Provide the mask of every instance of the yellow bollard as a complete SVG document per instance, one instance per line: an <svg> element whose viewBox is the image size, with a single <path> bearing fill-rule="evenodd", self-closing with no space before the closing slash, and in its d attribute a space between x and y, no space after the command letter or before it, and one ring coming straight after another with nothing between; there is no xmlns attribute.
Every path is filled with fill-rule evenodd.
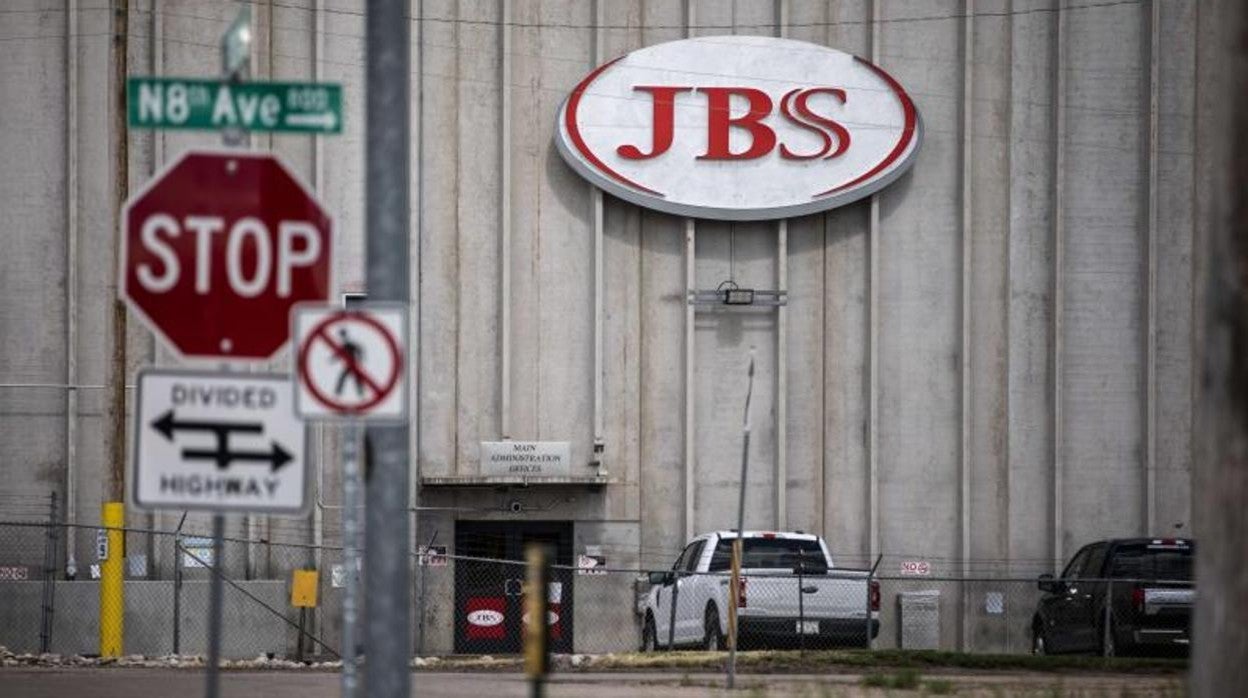
<svg viewBox="0 0 1248 698"><path fill-rule="evenodd" d="M103 505L102 523L106 530L107 549L105 557L100 560L99 611L99 656L104 657L118 657L122 655L124 632L124 567L125 549L123 528L125 524L124 504L120 502L108 502Z"/></svg>

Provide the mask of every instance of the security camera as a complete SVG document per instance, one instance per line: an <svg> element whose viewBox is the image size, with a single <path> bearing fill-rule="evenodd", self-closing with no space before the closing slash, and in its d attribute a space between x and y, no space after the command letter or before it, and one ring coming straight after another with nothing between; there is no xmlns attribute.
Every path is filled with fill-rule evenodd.
<svg viewBox="0 0 1248 698"><path fill-rule="evenodd" d="M524 507L523 503L518 500L511 500L508 505L508 509L513 513L520 513L523 511Z"/></svg>

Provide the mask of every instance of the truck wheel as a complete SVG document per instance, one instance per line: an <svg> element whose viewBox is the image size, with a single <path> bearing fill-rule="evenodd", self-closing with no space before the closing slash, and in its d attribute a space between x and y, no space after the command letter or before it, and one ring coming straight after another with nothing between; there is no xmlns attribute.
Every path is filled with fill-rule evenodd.
<svg viewBox="0 0 1248 698"><path fill-rule="evenodd" d="M656 652L658 648L657 645L657 635L653 617L647 614L643 628L641 652Z"/></svg>
<svg viewBox="0 0 1248 698"><path fill-rule="evenodd" d="M703 649L707 651L716 651L724 649L725 645L725 640L720 628L718 613L714 606L708 606L706 611L704 623L705 632L703 644Z"/></svg>

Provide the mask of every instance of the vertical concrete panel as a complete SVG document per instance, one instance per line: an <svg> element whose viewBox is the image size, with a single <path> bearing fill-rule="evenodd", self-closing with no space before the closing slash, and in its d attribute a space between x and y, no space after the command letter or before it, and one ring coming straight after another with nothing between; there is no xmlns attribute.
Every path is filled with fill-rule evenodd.
<svg viewBox="0 0 1248 698"><path fill-rule="evenodd" d="M921 164L880 194L880 261L879 409L880 549L885 555L916 555L935 562L938 573L950 571L946 565L958 556L957 500L958 496L959 421L960 269L959 207L960 47L959 2L897 3L883 5L880 63L908 88L925 121ZM945 15L952 19L914 21L915 16Z"/></svg>
<svg viewBox="0 0 1248 698"><path fill-rule="evenodd" d="M79 20L79 171L79 258L82 264L79 273L79 337L85 349L79 356L79 378L83 384L102 385L111 377L110 354L113 339L112 310L116 292L117 261L114 249L113 215L114 183L117 177L111 155L109 107L112 68L110 55L111 13L81 12ZM100 504L105 498L111 455L112 431L106 390L89 390L82 393L79 458L81 477L79 481L80 523L99 522Z"/></svg>
<svg viewBox="0 0 1248 698"><path fill-rule="evenodd" d="M12 168L0 181L0 210L6 212L0 225L0 239L5 251L0 258L0 383L63 383L66 363L66 136L63 116L66 112L66 21L62 3L24 3L32 9L43 7L49 11L12 12L0 24L0 45L4 46L5 58L0 64L0 95L4 96L4 120L9 127L0 136L0 159ZM32 519L47 509L45 493L63 490L65 447L65 401L62 389L0 387L0 442L10 455L0 466L0 477L12 495L0 499L0 514ZM60 128L33 128L40 123L58 124Z"/></svg>
<svg viewBox="0 0 1248 698"><path fill-rule="evenodd" d="M539 246L541 237L540 182L547 175L542 168L542 155L551 144L550 125L538 117L544 86L541 56L540 5L534 0L515 0L512 5L511 50L511 137L511 195L512 209L510 314L511 324L511 412L510 416L512 436L519 439L534 439L539 437L538 392L539 333L541 296Z"/></svg>
<svg viewBox="0 0 1248 698"><path fill-rule="evenodd" d="M775 353L776 310L764 306L727 310L720 306L701 306L696 315L695 417L698 459L695 468L695 530L700 531L736 527L743 439L742 425L748 381L747 368L751 347L757 352L751 407L751 436L745 514L746 528L770 528L774 519L775 405L776 366ZM697 289L712 289L730 279L743 288L775 289L775 232L764 226L699 222L697 245Z"/></svg>
<svg viewBox="0 0 1248 698"><path fill-rule="evenodd" d="M640 515L641 470L640 451L642 441L640 393L642 329L641 322L641 210L603 194L604 294L603 410L605 447L600 457L610 477L621 480L622 484L608 488L606 517L613 519L637 519ZM600 29L601 59L608 60L640 47L643 40L641 2L606 2L603 6L606 27ZM637 551L640 541L636 530L632 550Z"/></svg>
<svg viewBox="0 0 1248 698"><path fill-rule="evenodd" d="M786 433L787 474L786 483L788 528L821 533L823 525L824 449L824 280L825 260L824 215L791 219L788 223L788 281L787 418ZM826 35L827 5L810 2L789 2L788 26L783 29L790 38L822 44Z"/></svg>
<svg viewBox="0 0 1248 698"><path fill-rule="evenodd" d="M460 4L458 106L458 177L456 199L458 228L456 257L458 293L456 354L457 358L456 417L457 459L460 469L472 471L471 463L478 459L479 441L498 439L500 391L499 386L499 215L501 196L501 160L499 131L500 85L501 6L497 3ZM429 234L439 235L435 227Z"/></svg>
<svg viewBox="0 0 1248 698"><path fill-rule="evenodd" d="M1146 73L1142 40L1144 7L1132 5L1112 7L1070 7L1067 25L1066 102L1065 242L1064 319L1062 392L1063 396L1063 549L1069 553L1088 541L1109 536L1139 534L1142 501L1144 335L1143 320L1144 232L1142 214L1146 181L1143 171L1143 140L1146 136Z"/></svg>
<svg viewBox="0 0 1248 698"><path fill-rule="evenodd" d="M1196 42L1195 3L1161 3L1159 32L1157 246L1157 341L1156 530L1147 533L1191 532L1192 406L1193 358L1192 354L1193 312L1193 242L1194 136L1195 46Z"/></svg>
<svg viewBox="0 0 1248 698"><path fill-rule="evenodd" d="M1026 12L1039 4L1015 2L1011 20L1009 166L1008 301L1008 445L1009 552L1015 573L1026 574L1050 569L1050 549L1047 535L1052 507L1052 409L1049 393L1052 375L1049 339L1052 322L1052 210L1053 168L1052 121L1055 17L1050 13Z"/></svg>
<svg viewBox="0 0 1248 698"><path fill-rule="evenodd" d="M868 310L867 306L869 205L867 200L828 212L823 217L824 290L822 327L824 390L823 502L822 531L840 565L868 565L869 547L868 479L866 442L868 413L867 390ZM835 4L827 7L827 25L821 28L826 45L864 57L870 54L870 8L866 2Z"/></svg>
<svg viewBox="0 0 1248 698"><path fill-rule="evenodd" d="M322 139L323 172L324 182L317 182L322 199L328 210L334 211L336 228L340 232L335 243L335 265L339 289L346 291L364 291L364 247L365 224L363 206L364 199L365 87L364 81L365 35L364 18L361 13L334 11L333 3L325 2L323 46L322 81L341 83L343 88L343 134ZM419 328L412 328L415 335Z"/></svg>
<svg viewBox="0 0 1248 698"><path fill-rule="evenodd" d="M1010 167L1010 61L1011 57L1009 3L977 1L974 7L979 16L973 20L973 62L971 132L964 135L972 140L972 160L969 167L970 223L972 258L963 261L969 268L970 304L965 322L969 323L969 411L970 423L969 464L970 570L974 572L1002 572L998 561L1008 558L1009 470L1005 445L1006 431L1008 262L1006 237L1009 233Z"/></svg>
<svg viewBox="0 0 1248 698"><path fill-rule="evenodd" d="M422 165L432 174L424 177L421 203L423 219L421 258L421 415L420 456L424 475L460 474L457 443L459 343L461 272L460 267L461 225L459 204L461 175L460 135L461 57L469 55L461 41L469 26L458 21L458 3L432 0L425 4L423 87L423 124Z"/></svg>
<svg viewBox="0 0 1248 698"><path fill-rule="evenodd" d="M539 299L537 324L516 330L535 334L538 351L538 438L571 441L573 474L589 474L587 464L592 458L593 428L593 230L592 211L583 180L570 169L556 151L551 135L559 108L569 91L585 76L593 57L593 14L591 4L572 0L544 0L540 6L538 45L541 86L535 111L528 113L534 129L541 129L541 148L534 154L540 176L537 200L528 202L540 210L536 264Z"/></svg>
<svg viewBox="0 0 1248 698"><path fill-rule="evenodd" d="M668 568L683 545L684 391L683 387L684 299L683 220L668 215L644 211L640 213L640 253L639 320L641 333L639 394L640 410L639 476L641 524L640 560L645 567ZM668 0L664 2L644 2L642 9L642 43L649 45L681 38L685 21L683 2Z"/></svg>

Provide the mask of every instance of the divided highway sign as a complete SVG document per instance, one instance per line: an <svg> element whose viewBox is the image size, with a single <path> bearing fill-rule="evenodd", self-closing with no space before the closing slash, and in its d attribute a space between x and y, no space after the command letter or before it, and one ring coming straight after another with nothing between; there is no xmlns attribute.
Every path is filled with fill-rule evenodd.
<svg viewBox="0 0 1248 698"><path fill-rule="evenodd" d="M294 414L290 376L274 374L211 373L165 369L145 369L139 373L132 478L133 505L142 509L204 510L223 512L301 514L307 506L306 427Z"/></svg>

